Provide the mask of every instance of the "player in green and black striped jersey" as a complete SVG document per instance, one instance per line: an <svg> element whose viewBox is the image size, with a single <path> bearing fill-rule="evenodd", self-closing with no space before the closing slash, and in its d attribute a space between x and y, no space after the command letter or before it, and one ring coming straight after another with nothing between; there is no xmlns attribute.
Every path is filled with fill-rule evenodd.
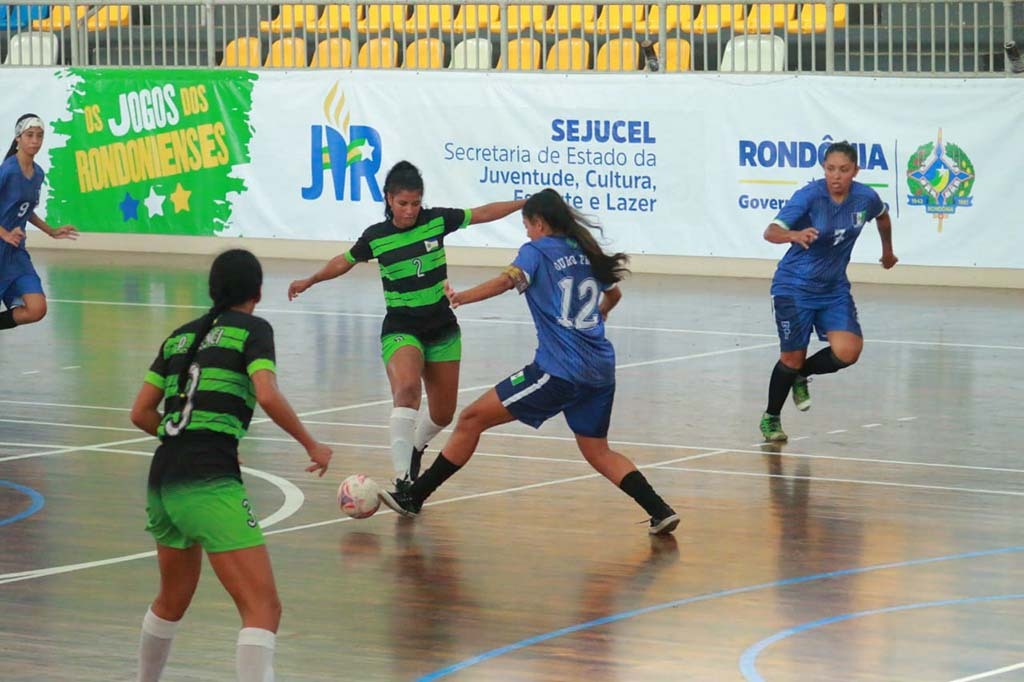
<svg viewBox="0 0 1024 682"><path fill-rule="evenodd" d="M465 226L499 220L519 210L525 201L495 202L471 209L423 208L423 180L416 166L402 160L389 171L384 186L386 204L384 221L367 228L350 250L336 257L309 278L293 281L288 289L290 301L315 284L344 275L358 263L377 260L383 284L386 312L381 333L382 356L391 386L393 401L390 428L392 459L398 486L406 485L417 476L421 456L429 440L452 421L456 405L461 352L461 332L444 291L447 276L445 237ZM426 389L427 409L418 413L423 385Z"/></svg>
<svg viewBox="0 0 1024 682"><path fill-rule="evenodd" d="M269 323L251 314L261 295L262 271L258 260L246 250L230 250L217 257L211 269L209 289L214 305L207 314L175 330L162 344L130 413L134 425L161 440L150 467L147 496L148 530L155 538L161 575L160 591L144 618L140 645L138 681L145 682L159 680L179 620L188 608L198 582L204 548L219 579L237 604L243 624L238 641L238 680L272 680L273 650L281 609L263 536L241 479L237 445L248 429L257 401L271 419L303 445L313 463L306 470L326 473L332 450L313 439L276 386L273 331Z"/></svg>

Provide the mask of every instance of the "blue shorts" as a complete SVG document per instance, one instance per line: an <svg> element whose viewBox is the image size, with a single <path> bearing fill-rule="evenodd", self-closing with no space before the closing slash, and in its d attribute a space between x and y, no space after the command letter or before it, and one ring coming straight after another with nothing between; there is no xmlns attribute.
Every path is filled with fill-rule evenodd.
<svg viewBox="0 0 1024 682"><path fill-rule="evenodd" d="M22 273L11 278L0 278L0 298L7 309L25 305L22 297L26 294L44 294L41 281L35 271Z"/></svg>
<svg viewBox="0 0 1024 682"><path fill-rule="evenodd" d="M856 307L849 291L832 296L809 299L777 295L772 297L772 304L782 352L805 350L808 346L812 329L817 331L819 340L827 342L827 332L843 331L863 336L858 320Z"/></svg>
<svg viewBox="0 0 1024 682"><path fill-rule="evenodd" d="M591 386L578 384L547 374L535 362L498 383L495 388L502 403L517 420L536 428L558 413L564 413L567 422L573 433L584 437L605 438L608 432L615 390L615 383L604 386Z"/></svg>

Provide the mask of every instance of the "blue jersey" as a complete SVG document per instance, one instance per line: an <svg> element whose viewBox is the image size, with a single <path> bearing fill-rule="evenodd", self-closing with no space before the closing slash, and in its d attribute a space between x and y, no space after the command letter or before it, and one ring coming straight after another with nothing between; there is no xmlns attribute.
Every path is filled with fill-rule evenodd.
<svg viewBox="0 0 1024 682"><path fill-rule="evenodd" d="M522 284L537 332L538 344L534 362L549 374L578 384L602 386L614 383L615 358L613 346L605 337L603 320L598 307L601 292L611 287L596 280L588 258L573 239L546 236L522 245L513 265L523 273Z"/></svg>
<svg viewBox="0 0 1024 682"><path fill-rule="evenodd" d="M852 250L866 222L879 217L888 209L874 189L857 182L852 183L847 198L839 205L830 196L824 179L818 179L799 189L772 222L788 230L799 231L812 226L818 230L818 238L807 248L794 243L778 264L771 288L772 295L797 296L804 294L827 294L849 290L850 285L846 273Z"/></svg>
<svg viewBox="0 0 1024 682"><path fill-rule="evenodd" d="M33 164L34 170L32 178L26 178L22 172L16 156L12 155L0 164L0 226L8 231L18 228L24 230L27 222L39 200L40 190L44 177L44 172L40 166ZM10 270L32 266L24 253L26 240L22 240L20 246L16 248L0 240L0 276L6 277L12 274Z"/></svg>

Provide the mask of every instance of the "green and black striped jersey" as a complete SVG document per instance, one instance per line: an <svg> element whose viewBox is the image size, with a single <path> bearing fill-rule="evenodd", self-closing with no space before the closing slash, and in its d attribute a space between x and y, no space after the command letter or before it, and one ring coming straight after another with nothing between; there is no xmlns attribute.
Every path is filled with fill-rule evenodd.
<svg viewBox="0 0 1024 682"><path fill-rule="evenodd" d="M381 334L402 332L425 333L450 325L456 320L443 289L447 274L444 237L469 225L472 213L469 209L423 208L415 225L411 228L399 229L389 220L368 227L345 256L352 263L377 260L382 280L387 313Z"/></svg>
<svg viewBox="0 0 1024 682"><path fill-rule="evenodd" d="M178 384L188 350L203 320L193 320L174 331L163 343L146 376L145 381L164 391L164 414L157 433L163 443L155 456L154 469L162 470L158 477L162 482L216 478L222 475L238 476L237 443L245 434L250 423L256 401L251 375L260 370L275 371L275 352L272 326L265 320L245 313L229 310L218 316L199 348L188 372L185 386L180 392ZM163 460L161 450L167 455L174 450L176 461L183 450L196 455L189 462L176 465ZM163 471L170 464L172 471Z"/></svg>

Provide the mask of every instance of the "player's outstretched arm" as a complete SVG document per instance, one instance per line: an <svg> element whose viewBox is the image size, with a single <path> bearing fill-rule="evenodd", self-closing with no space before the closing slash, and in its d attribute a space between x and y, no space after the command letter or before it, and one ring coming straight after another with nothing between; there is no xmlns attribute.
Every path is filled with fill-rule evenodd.
<svg viewBox="0 0 1024 682"><path fill-rule="evenodd" d="M495 202L487 204L471 209L471 213L470 224L477 224L490 222L504 218L521 209L526 200L512 200L514 201Z"/></svg>
<svg viewBox="0 0 1024 682"><path fill-rule="evenodd" d="M613 308L621 301L622 295L621 289L617 286L613 287L603 292L601 298L599 305L599 311L603 319L607 319L608 315Z"/></svg>
<svg viewBox="0 0 1024 682"><path fill-rule="evenodd" d="M162 418L159 410L159 406L164 396L163 390L150 383L145 382L137 395L130 413L131 422L138 428L155 437Z"/></svg>
<svg viewBox="0 0 1024 682"><path fill-rule="evenodd" d="M310 277L293 281L289 286L288 293L289 300L292 300L315 284L342 276L352 269L356 264L347 259L344 253L333 258L319 270Z"/></svg>
<svg viewBox="0 0 1024 682"><path fill-rule="evenodd" d="M895 255L893 251L892 238L892 223L888 211L876 219L876 223L879 233L882 245L882 255L879 261L882 265L884 269L891 269L899 260Z"/></svg>
<svg viewBox="0 0 1024 682"><path fill-rule="evenodd" d="M271 420L299 442L305 449L312 463L306 470L311 472L315 471L322 477L326 472L333 453L329 447L315 440L305 427L277 386L276 374L269 370L259 370L251 375L257 401Z"/></svg>
<svg viewBox="0 0 1024 682"><path fill-rule="evenodd" d="M33 213L28 218L29 222L52 238L57 239L77 239L79 232L73 225L66 225L56 228L51 227L42 219Z"/></svg>
<svg viewBox="0 0 1024 682"><path fill-rule="evenodd" d="M453 309L463 305L478 302L501 294L513 288L513 280L508 274L504 272L494 278L469 289L457 293L447 281L445 285L445 292Z"/></svg>
<svg viewBox="0 0 1024 682"><path fill-rule="evenodd" d="M792 230L788 230L775 223L771 223L765 230L763 235L765 240L775 244L796 243L807 249L818 238L818 230L812 226L805 229L796 231Z"/></svg>

